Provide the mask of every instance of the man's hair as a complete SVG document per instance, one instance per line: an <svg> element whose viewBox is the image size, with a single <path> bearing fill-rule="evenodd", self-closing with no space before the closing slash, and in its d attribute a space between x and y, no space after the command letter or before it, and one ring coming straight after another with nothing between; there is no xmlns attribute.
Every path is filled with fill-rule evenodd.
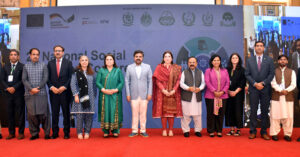
<svg viewBox="0 0 300 157"><path fill-rule="evenodd" d="M144 58L144 52L140 50L136 50L136 52L135 50L133 56L135 56L135 55L140 53L140 55L141 53Z"/></svg>
<svg viewBox="0 0 300 157"><path fill-rule="evenodd" d="M256 41L254 46L255 46L259 43L262 43L264 47L265 45L265 43L263 41L259 40L260 41Z"/></svg>
<svg viewBox="0 0 300 157"><path fill-rule="evenodd" d="M64 53L64 49L65 50L63 46L59 45L55 45L53 48L53 52L55 49L55 48L60 47Z"/></svg>
<svg viewBox="0 0 300 157"><path fill-rule="evenodd" d="M13 53L11 52L16 52L19 57L20 55L19 51L15 49L11 49L9 54Z"/></svg>

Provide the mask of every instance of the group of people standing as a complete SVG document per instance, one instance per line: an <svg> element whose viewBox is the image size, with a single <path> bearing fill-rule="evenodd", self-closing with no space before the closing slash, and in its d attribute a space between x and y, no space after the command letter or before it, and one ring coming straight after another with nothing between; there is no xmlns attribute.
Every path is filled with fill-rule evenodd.
<svg viewBox="0 0 300 157"><path fill-rule="evenodd" d="M27 117L32 140L39 138L40 125L41 123L45 133L45 139L54 139L59 137L59 129L58 125L60 108L62 108L65 140L70 138L70 114L76 115L76 123L78 139L89 139L93 118L95 114L95 100L98 88L99 92L98 113L98 121L100 122L104 138L119 136L123 121L122 90L125 83L127 101L131 103L132 115L132 131L129 137L140 135L144 137L150 136L146 133L147 110L148 102L153 99L152 118L161 118L162 128L162 136L174 136L173 127L175 118L181 118L181 126L184 137L190 137L190 121L194 120L194 135L201 137L202 125L202 93L206 87L204 95L207 112L207 131L210 137L223 137L223 122L225 116L225 125L231 128L226 135L240 136L243 125L243 111L245 92L245 88L249 88L251 113L250 118L250 139L256 138L257 129L257 112L259 104L262 113L260 134L263 139L268 140L272 139L266 134L269 121L270 125L270 134L276 142L282 125L284 132L284 139L290 142L293 128L293 112L294 90L300 83L299 76L297 81L296 72L287 67L288 57L282 54L278 58L278 67L275 69L272 59L264 54L264 42L256 41L254 46L256 55L247 60L246 68L243 68L242 60L238 53L231 54L227 68L222 68L221 57L216 54L212 55L209 62L209 68L203 73L197 66L197 57L188 57L188 68L182 71L181 66L173 63L173 54L169 51L164 51L162 61L157 66L153 74L150 65L143 62L144 55L143 51L138 50L133 53L134 62L126 68L125 80L122 72L117 66L114 55L108 53L104 59L104 64L97 74L93 71L88 57L84 55L80 57L78 66L74 69L71 62L63 57L65 49L59 45L53 47L55 59L46 64L39 62L40 51L35 47L30 50L30 62L24 65L19 62L19 51L11 50L9 58L10 64L5 65L1 74L1 83L5 91L9 115L9 135L6 139L15 138L15 113L17 113L19 125L19 134L18 139L24 139L25 103L27 108ZM52 136L50 136L51 121L46 88L48 84L50 98L52 118ZM300 54L300 39L297 43L297 50ZM271 104L270 121L268 116ZM248 80L249 87L245 87Z"/></svg>

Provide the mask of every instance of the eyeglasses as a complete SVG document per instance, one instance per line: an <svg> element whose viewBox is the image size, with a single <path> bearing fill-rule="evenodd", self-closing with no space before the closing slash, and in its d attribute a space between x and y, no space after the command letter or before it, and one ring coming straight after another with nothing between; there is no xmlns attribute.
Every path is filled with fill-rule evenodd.
<svg viewBox="0 0 300 157"><path fill-rule="evenodd" d="M64 52L61 50L56 50L53 52Z"/></svg>

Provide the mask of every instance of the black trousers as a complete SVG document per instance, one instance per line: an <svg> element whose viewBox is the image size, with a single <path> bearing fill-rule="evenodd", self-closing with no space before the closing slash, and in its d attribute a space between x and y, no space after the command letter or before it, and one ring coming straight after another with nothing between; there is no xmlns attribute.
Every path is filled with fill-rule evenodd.
<svg viewBox="0 0 300 157"><path fill-rule="evenodd" d="M269 126L269 115L268 117L269 109L270 105L271 93L270 87L266 87L261 91L254 89L249 90L250 94L249 93L250 103L250 109L251 107L250 114L250 133L252 134L256 134L257 132L256 128L257 126L257 114L258 106L260 103L261 115L261 129L260 133L263 134L267 134L267 129Z"/></svg>
<svg viewBox="0 0 300 157"><path fill-rule="evenodd" d="M215 133L213 132L221 133L223 128L223 122L225 113L226 103L227 100L226 99L222 99L223 106L220 108L219 109L219 115L214 115L214 99L207 99L207 98L205 99L207 111L207 132L210 133Z"/></svg>
<svg viewBox="0 0 300 157"><path fill-rule="evenodd" d="M6 99L6 103L8 111L8 122L9 134L14 135L15 135L15 130L16 124L19 128L19 134L24 134L25 122L25 106L24 95L20 95L5 93Z"/></svg>
<svg viewBox="0 0 300 157"><path fill-rule="evenodd" d="M51 92L50 93L50 98L52 114L52 127L53 135L58 135L59 131L59 127L58 122L59 124L59 119L60 107L62 108L63 118L63 122L64 128L63 130L65 134L69 134L70 132L70 101L68 93L66 91L58 95Z"/></svg>
<svg viewBox="0 0 300 157"><path fill-rule="evenodd" d="M241 95L238 95L234 97L229 97L227 100L225 116L225 125L229 127L243 128L243 119L244 97L244 93L241 93Z"/></svg>

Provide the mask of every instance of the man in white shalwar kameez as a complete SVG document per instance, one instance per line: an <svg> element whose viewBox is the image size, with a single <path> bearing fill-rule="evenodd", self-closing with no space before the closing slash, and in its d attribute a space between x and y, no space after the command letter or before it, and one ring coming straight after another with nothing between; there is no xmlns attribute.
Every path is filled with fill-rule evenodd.
<svg viewBox="0 0 300 157"><path fill-rule="evenodd" d="M181 95L182 103L183 118L181 120L181 125L184 135L184 137L189 137L190 133L190 129L189 125L191 121L191 117L193 117L194 123L195 135L199 137L201 137L202 123L202 96L201 92L205 87L205 82L203 72L197 68L197 59L194 57L190 57L188 60L188 66L189 68L183 71L181 76L180 85L182 89Z"/></svg>
<svg viewBox="0 0 300 157"><path fill-rule="evenodd" d="M284 133L284 139L287 141L291 141L291 137L293 129L294 100L293 91L295 89L296 85L296 75L295 71L287 67L288 61L288 57L284 55L280 55L278 58L278 68L276 68L275 73L274 79L272 80L271 85L273 89L272 95L270 115L270 136L272 136L272 140L277 141L278 141L278 133L280 132L281 128L280 124L282 124L282 126Z"/></svg>

